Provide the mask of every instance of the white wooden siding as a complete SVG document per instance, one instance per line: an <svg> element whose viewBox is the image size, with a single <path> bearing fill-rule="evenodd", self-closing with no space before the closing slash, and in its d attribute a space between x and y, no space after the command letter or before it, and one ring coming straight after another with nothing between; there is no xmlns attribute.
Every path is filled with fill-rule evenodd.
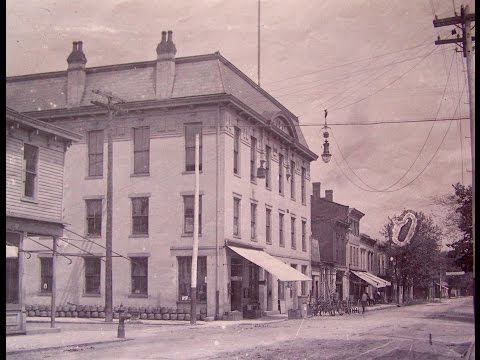
<svg viewBox="0 0 480 360"><path fill-rule="evenodd" d="M22 200L23 196L23 142L21 139L12 137L7 134L6 141L6 209L7 213L13 213L20 216L35 217L44 220L62 221L63 176L64 156L63 149L48 148L42 144L42 139L34 139L28 143L39 147L37 182L37 189L35 203L29 202Z"/></svg>

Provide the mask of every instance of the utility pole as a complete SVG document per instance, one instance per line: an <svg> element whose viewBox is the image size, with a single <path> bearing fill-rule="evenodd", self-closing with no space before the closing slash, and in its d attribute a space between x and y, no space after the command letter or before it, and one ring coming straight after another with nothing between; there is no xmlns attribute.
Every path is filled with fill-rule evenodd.
<svg viewBox="0 0 480 360"><path fill-rule="evenodd" d="M56 288L57 264L56 266L57 258L56 260L57 252L57 237L53 235L52 241L53 239L52 264L52 273L51 296L51 313L50 326L52 329L55 328L56 304Z"/></svg>
<svg viewBox="0 0 480 360"><path fill-rule="evenodd" d="M199 134L196 134L195 139L195 182L194 205L194 220L193 239L192 258L191 281L191 303L190 324L196 324L196 306L197 284L197 270L198 248L198 240L199 218Z"/></svg>
<svg viewBox="0 0 480 360"><path fill-rule="evenodd" d="M475 13L470 13L469 6L462 6L460 17L455 13L455 17L440 19L436 18L433 22L434 27L441 27L454 25L462 31L462 38L457 34L457 38L442 40L439 37L435 44L438 45L453 43L459 44L463 50L463 54L466 59L467 71L467 80L469 91L470 134L471 139L472 181L472 230L473 252L473 277L475 280L475 126L474 122L475 116L475 72L473 54L473 42L476 38L471 36L472 24L475 20ZM456 35L456 31L454 28L452 35ZM474 293L474 302L475 300L475 291Z"/></svg>
<svg viewBox="0 0 480 360"><path fill-rule="evenodd" d="M113 323L113 284L112 257L112 242L113 198L113 143L112 128L111 124L115 115L119 114L121 111L117 104L126 102L110 93L98 90L93 90L92 92L106 99L106 103L98 101L91 101L92 104L100 106L107 109L108 115L107 123L105 127L107 134L108 147L107 166L107 207L106 230L106 258L105 281L105 322Z"/></svg>
<svg viewBox="0 0 480 360"><path fill-rule="evenodd" d="M258 85L260 88L260 0L258 0L258 70Z"/></svg>

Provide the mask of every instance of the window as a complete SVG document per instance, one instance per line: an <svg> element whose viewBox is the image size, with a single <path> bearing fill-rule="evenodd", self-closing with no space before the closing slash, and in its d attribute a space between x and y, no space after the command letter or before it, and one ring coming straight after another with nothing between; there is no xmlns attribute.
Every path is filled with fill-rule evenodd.
<svg viewBox="0 0 480 360"><path fill-rule="evenodd" d="M303 295L307 295L307 283L306 281L302 281L301 284L301 294ZM301 269L302 274L307 275L307 266L302 264Z"/></svg>
<svg viewBox="0 0 480 360"><path fill-rule="evenodd" d="M103 176L103 162L104 140L104 130L96 130L94 131L89 131L88 134L88 176Z"/></svg>
<svg viewBox="0 0 480 360"><path fill-rule="evenodd" d="M353 252L351 244L349 247L350 252L349 250L350 254L350 264L353 265Z"/></svg>
<svg viewBox="0 0 480 360"><path fill-rule="evenodd" d="M148 295L148 257L131 257L131 282L132 294Z"/></svg>
<svg viewBox="0 0 480 360"><path fill-rule="evenodd" d="M240 199L238 198L234 198L234 202L233 226L233 235L238 236L240 236Z"/></svg>
<svg viewBox="0 0 480 360"><path fill-rule="evenodd" d="M192 266L191 261L192 259L189 255L184 257L178 257L178 268L179 296L179 300L190 300L191 288L191 274ZM207 264L206 257L201 256L197 258L197 301L207 301L207 285L206 281L207 275Z"/></svg>
<svg viewBox="0 0 480 360"><path fill-rule="evenodd" d="M307 251L306 233L306 221L302 221L302 251Z"/></svg>
<svg viewBox="0 0 480 360"><path fill-rule="evenodd" d="M134 174L149 174L149 164L150 142L150 128L148 127L133 128L134 136Z"/></svg>
<svg viewBox="0 0 480 360"><path fill-rule="evenodd" d="M234 159L233 157L234 163L234 173L239 175L240 173L240 139L241 131L238 127L234 127Z"/></svg>
<svg viewBox="0 0 480 360"><path fill-rule="evenodd" d="M101 236L102 224L102 199L92 199L90 200L86 200L87 220L87 236Z"/></svg>
<svg viewBox="0 0 480 360"><path fill-rule="evenodd" d="M296 243L295 226L295 219L293 216L291 219L291 247L292 249L296 249Z"/></svg>
<svg viewBox="0 0 480 360"><path fill-rule="evenodd" d="M295 162L293 161L291 161L291 166L290 164L291 172L291 183L290 181L291 189L291 199L294 200L295 200Z"/></svg>
<svg viewBox="0 0 480 360"><path fill-rule="evenodd" d="M36 194L37 181L38 167L38 147L27 144L24 144L24 196L27 197L34 198Z"/></svg>
<svg viewBox="0 0 480 360"><path fill-rule="evenodd" d="M101 259L98 257L84 257L85 269L85 294L100 294L101 274Z"/></svg>
<svg viewBox="0 0 480 360"><path fill-rule="evenodd" d="M279 188L279 194L283 194L284 192L284 188L283 181L284 183L283 177L284 159L283 155L281 154L279 154L279 173L278 177L279 183L278 182Z"/></svg>
<svg viewBox="0 0 480 360"><path fill-rule="evenodd" d="M251 137L251 150L250 169L250 177L251 181L256 181L256 162L257 144L257 140L255 137Z"/></svg>
<svg viewBox="0 0 480 360"><path fill-rule="evenodd" d="M266 184L266 188L271 188L271 148L268 146L266 146L266 159L265 166Z"/></svg>
<svg viewBox="0 0 480 360"><path fill-rule="evenodd" d="M183 230L184 234L193 234L194 228L194 197L192 194L187 196L183 196L184 202L184 228ZM202 221L202 197L200 194L199 199L198 230L199 234L203 233L201 228Z"/></svg>
<svg viewBox="0 0 480 360"><path fill-rule="evenodd" d="M301 196L302 204L306 204L306 170L303 166L301 169Z"/></svg>
<svg viewBox="0 0 480 360"><path fill-rule="evenodd" d="M53 269L53 259L50 257L46 258L40 258L41 264L41 293L51 293L52 289Z"/></svg>
<svg viewBox="0 0 480 360"><path fill-rule="evenodd" d="M271 233L271 209L266 209L266 243L268 244L272 244Z"/></svg>
<svg viewBox="0 0 480 360"><path fill-rule="evenodd" d="M253 203L251 203L251 239L254 240L256 239L256 213L257 205Z"/></svg>
<svg viewBox="0 0 480 360"><path fill-rule="evenodd" d="M185 124L185 145L186 167L186 171L195 171L195 140L196 134L199 134L199 170L202 171L202 123L198 123L194 124Z"/></svg>
<svg viewBox="0 0 480 360"><path fill-rule="evenodd" d="M137 198L132 198L132 221L133 225L132 228L132 234L148 234L148 226L149 204L149 199L146 197L139 197Z"/></svg>
<svg viewBox="0 0 480 360"><path fill-rule="evenodd" d="M283 247L285 246L284 237L284 214L279 213L279 244L282 248Z"/></svg>

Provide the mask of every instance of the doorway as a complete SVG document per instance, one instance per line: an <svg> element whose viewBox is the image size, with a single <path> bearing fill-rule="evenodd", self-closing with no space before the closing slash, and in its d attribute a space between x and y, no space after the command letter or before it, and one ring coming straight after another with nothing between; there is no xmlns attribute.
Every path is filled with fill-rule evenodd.
<svg viewBox="0 0 480 360"><path fill-rule="evenodd" d="M232 256L231 261L231 289L230 293L231 299L231 310L242 311L242 284L243 276L242 278L243 268L243 260L240 258L233 258Z"/></svg>
<svg viewBox="0 0 480 360"><path fill-rule="evenodd" d="M272 275L266 271L265 270L267 285L267 311L272 311L273 309L273 298L272 291L273 293L272 280Z"/></svg>

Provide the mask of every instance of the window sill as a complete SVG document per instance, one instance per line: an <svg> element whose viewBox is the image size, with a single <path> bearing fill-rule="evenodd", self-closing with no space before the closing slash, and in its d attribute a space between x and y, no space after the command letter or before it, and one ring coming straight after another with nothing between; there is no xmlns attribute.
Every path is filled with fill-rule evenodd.
<svg viewBox="0 0 480 360"><path fill-rule="evenodd" d="M293 201L296 201L296 199L294 198L289 198Z"/></svg>
<svg viewBox="0 0 480 360"><path fill-rule="evenodd" d="M83 295L82 293L82 297L100 298L101 296L101 294L100 293L96 294L91 293L93 294L84 293Z"/></svg>
<svg viewBox="0 0 480 360"><path fill-rule="evenodd" d="M233 237L237 239L241 239L241 235L239 235L233 234Z"/></svg>
<svg viewBox="0 0 480 360"><path fill-rule="evenodd" d="M40 296L51 297L52 295L52 293L50 292L46 293L48 292L40 292L36 295Z"/></svg>
<svg viewBox="0 0 480 360"><path fill-rule="evenodd" d="M307 206L306 202L302 201L302 205L305 206Z"/></svg>
<svg viewBox="0 0 480 360"><path fill-rule="evenodd" d="M279 247L284 248L285 248L285 245L284 244L280 244Z"/></svg>
<svg viewBox="0 0 480 360"><path fill-rule="evenodd" d="M186 237L193 238L193 233L183 233L182 232L181 237ZM201 238L202 236L201 232L199 235L198 233L198 237Z"/></svg>
<svg viewBox="0 0 480 360"><path fill-rule="evenodd" d="M31 203L34 204L38 204L38 201L34 198L26 197L22 197L21 200L23 202Z"/></svg>
<svg viewBox="0 0 480 360"><path fill-rule="evenodd" d="M128 298L148 298L148 294L130 294L129 293Z"/></svg>
<svg viewBox="0 0 480 360"><path fill-rule="evenodd" d="M91 176L88 175L83 179L88 180L96 180L103 179L103 175L99 175Z"/></svg>
<svg viewBox="0 0 480 360"><path fill-rule="evenodd" d="M189 300L177 300L176 303L179 304L190 304L191 301ZM197 300L197 304L207 304L207 301L205 300Z"/></svg>
<svg viewBox="0 0 480 360"><path fill-rule="evenodd" d="M257 238L251 238L251 241L254 242L258 242Z"/></svg>
<svg viewBox="0 0 480 360"><path fill-rule="evenodd" d="M273 245L272 242L266 242L266 245Z"/></svg>
<svg viewBox="0 0 480 360"><path fill-rule="evenodd" d="M193 174L194 176L195 172L194 170L190 171L190 170L188 171L186 170L184 171L180 174L184 175ZM203 172L203 170L200 170L199 173L202 174Z"/></svg>
<svg viewBox="0 0 480 360"><path fill-rule="evenodd" d="M130 174L130 177L149 177L150 175L149 171L148 173L134 173Z"/></svg>
<svg viewBox="0 0 480 360"><path fill-rule="evenodd" d="M278 195L284 197L285 196L284 193L280 192L279 191Z"/></svg>
<svg viewBox="0 0 480 360"><path fill-rule="evenodd" d="M233 175L239 178L241 178L241 175L239 173L235 173L234 171Z"/></svg>
<svg viewBox="0 0 480 360"><path fill-rule="evenodd" d="M257 185L257 181L255 180L250 179L251 184Z"/></svg>
<svg viewBox="0 0 480 360"><path fill-rule="evenodd" d="M129 235L129 238L149 238L149 234L148 233L146 234L133 234Z"/></svg>
<svg viewBox="0 0 480 360"><path fill-rule="evenodd" d="M268 186L266 186L266 190L271 191L272 191L272 188Z"/></svg>
<svg viewBox="0 0 480 360"><path fill-rule="evenodd" d="M100 234L85 234L85 238L86 237L90 239L101 239L102 237L102 235Z"/></svg>

